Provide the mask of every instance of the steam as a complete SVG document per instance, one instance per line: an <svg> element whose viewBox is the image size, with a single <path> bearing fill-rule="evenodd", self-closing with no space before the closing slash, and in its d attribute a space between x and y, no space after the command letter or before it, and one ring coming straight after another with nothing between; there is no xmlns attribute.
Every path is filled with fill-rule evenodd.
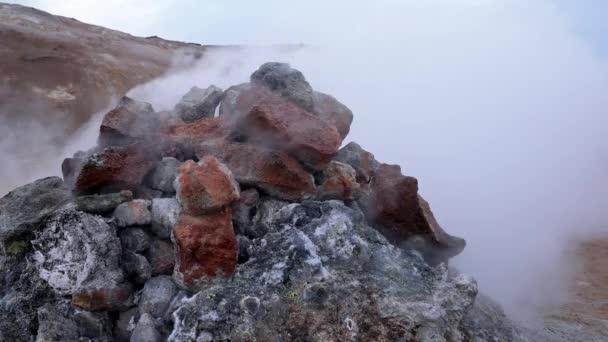
<svg viewBox="0 0 608 342"><path fill-rule="evenodd" d="M458 268L477 277L481 290L500 301L509 313L520 316L566 299L566 286L574 268L567 254L575 240L607 231L608 155L606 132L608 125L608 77L606 63L584 39L572 32L572 21L548 1L439 0L425 1L381 1L346 1L293 3L288 6L272 0L253 13L264 13L264 20L234 21L242 11L252 10L249 5L228 3L229 14L212 18L207 33L217 32L224 42L212 35L215 43L233 43L234 37L242 37L242 42L257 44L308 42L307 48L291 49L266 47L209 53L194 69L172 73L132 90L129 95L153 104L156 110L170 109L193 84L202 87L214 84L223 88L247 81L250 74L265 61L283 61L302 71L315 89L331 94L352 109L356 116L348 140L356 141L382 161L401 165L405 173L418 177L422 193L429 201L438 219L447 231L469 241L464 253L453 261ZM208 43L207 35L171 37Z"/></svg>

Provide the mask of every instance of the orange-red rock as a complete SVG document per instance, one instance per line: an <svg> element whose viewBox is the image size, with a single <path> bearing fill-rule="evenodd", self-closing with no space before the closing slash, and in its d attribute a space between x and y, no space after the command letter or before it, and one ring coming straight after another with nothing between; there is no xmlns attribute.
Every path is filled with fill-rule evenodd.
<svg viewBox="0 0 608 342"><path fill-rule="evenodd" d="M239 198L239 187L234 178L231 171L222 163L212 156L205 156L197 163L191 160L187 161L180 167L176 182L177 197L185 213L193 215L200 215L219 210L228 205Z"/></svg>
<svg viewBox="0 0 608 342"><path fill-rule="evenodd" d="M128 283L116 284L101 288L85 288L78 291L72 295L72 303L73 305L88 311L114 311L125 310L133 305L133 287Z"/></svg>
<svg viewBox="0 0 608 342"><path fill-rule="evenodd" d="M208 155L212 155L227 165L239 183L254 186L271 195L283 200L298 201L313 197L316 191L313 176L303 168L299 162L285 153L261 146L231 141L224 139L217 139L212 141L208 141L198 146L196 154L201 158Z"/></svg>
<svg viewBox="0 0 608 342"><path fill-rule="evenodd" d="M100 128L100 134L98 142L100 146L124 145L144 140L150 140L157 136L159 127L159 120L150 104L137 101L125 96L120 101L116 108L112 110L105 115Z"/></svg>
<svg viewBox="0 0 608 342"><path fill-rule="evenodd" d="M223 118L219 117L213 117L209 118L205 118L192 122L186 123L176 118L171 122L166 122L161 129L160 139L162 155L184 160L185 159L191 159L194 155L195 146L207 140L227 136L228 132Z"/></svg>
<svg viewBox="0 0 608 342"><path fill-rule="evenodd" d="M221 211L199 217L182 214L173 231L173 238L177 251L177 265L173 278L184 287L192 287L216 276L231 276L236 269L238 250L237 240L231 222L231 211L229 207Z"/></svg>
<svg viewBox="0 0 608 342"><path fill-rule="evenodd" d="M141 144L133 144L125 147L109 147L88 157L84 163L76 180L75 191L79 193L90 193L101 190L115 191L126 190L134 190L142 181L147 172L154 166L154 159L144 148Z"/></svg>
<svg viewBox="0 0 608 342"><path fill-rule="evenodd" d="M236 101L236 113L230 116L230 125L232 134L243 138L250 142L285 151L309 167L316 170L323 170L337 153L341 143L342 139L336 128L326 122L317 116L306 111L290 101L260 86L250 86L239 92Z"/></svg>
<svg viewBox="0 0 608 342"><path fill-rule="evenodd" d="M342 163L333 160L323 172L323 181L318 190L318 198L322 200L329 200L333 199L337 200L348 201L354 200L359 197L360 186L356 179L356 174L354 170L350 165Z"/></svg>
<svg viewBox="0 0 608 342"><path fill-rule="evenodd" d="M361 146L354 142L351 142L339 150L338 154L335 159L335 160L352 166L356 172L358 182L363 183L367 183L371 180L371 176L380 165L376 160L373 154L363 149Z"/></svg>

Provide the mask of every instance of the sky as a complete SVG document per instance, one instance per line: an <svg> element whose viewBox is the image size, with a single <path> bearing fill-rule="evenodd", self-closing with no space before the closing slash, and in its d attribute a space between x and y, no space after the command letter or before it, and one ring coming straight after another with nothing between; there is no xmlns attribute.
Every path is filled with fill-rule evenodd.
<svg viewBox="0 0 608 342"><path fill-rule="evenodd" d="M408 0L326 1L316 0L289 2L275 0L257 1L220 0L102 1L33 0L22 3L65 16L143 36L157 35L165 38L209 44L254 44L305 43L310 47L294 53L255 50L210 56L191 71L167 75L130 91L130 95L152 103L156 109L169 109L192 85L205 86L216 84L223 87L246 81L249 74L267 60L285 61L302 70L314 88L334 95L352 109L356 116L348 139L356 141L382 161L400 164L404 173L418 177L422 195L428 199L438 219L447 231L465 238L468 244L463 254L454 260L454 265L477 278L482 290L501 302L510 313L520 315L523 309L564 299L564 286L568 284L572 259L567 257L573 240L608 231L607 207L608 129L608 99L607 28L608 2L597 0Z"/></svg>

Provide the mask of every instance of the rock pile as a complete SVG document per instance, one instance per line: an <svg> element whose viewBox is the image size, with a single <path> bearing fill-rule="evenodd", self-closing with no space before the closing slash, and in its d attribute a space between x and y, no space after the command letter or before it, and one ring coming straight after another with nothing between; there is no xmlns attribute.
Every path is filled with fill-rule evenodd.
<svg viewBox="0 0 608 342"><path fill-rule="evenodd" d="M251 75L251 82L234 86L223 92L218 87L192 88L169 115L156 113L151 105L125 97L103 120L97 147L64 160L64 179L50 178L19 188L0 200L0 242L3 250L0 313L19 322L15 327L0 321L0 340L27 341L45 336L45 340L218 341L308 340L312 341L363 340L391 341L396 340L465 340L472 335L463 324L477 294L476 282L465 276L450 276L444 262L464 249L465 241L445 233L436 221L427 202L418 194L417 179L402 174L399 166L383 164L353 141L340 149L353 121L352 111L331 96L314 91L301 73L284 63L266 63Z"/></svg>

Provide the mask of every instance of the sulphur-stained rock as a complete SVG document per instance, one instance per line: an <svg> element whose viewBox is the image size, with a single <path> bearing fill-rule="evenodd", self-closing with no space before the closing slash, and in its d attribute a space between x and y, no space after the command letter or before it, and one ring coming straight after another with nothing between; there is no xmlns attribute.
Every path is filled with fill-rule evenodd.
<svg viewBox="0 0 608 342"><path fill-rule="evenodd" d="M149 184L151 188L162 191L166 193L174 193L175 191L173 185L178 172L179 167L182 163L180 161L174 158L170 157L165 157L158 163L152 172L149 178Z"/></svg>
<svg viewBox="0 0 608 342"><path fill-rule="evenodd" d="M184 95L175 107L174 112L185 122L190 122L208 117L213 117L216 109L222 98L223 93L221 89L213 85L203 89L196 87L192 87L189 92Z"/></svg>
<svg viewBox="0 0 608 342"><path fill-rule="evenodd" d="M161 198L152 200L152 220L151 231L159 237L165 239L170 238L171 232L174 225L176 224L181 212L181 207L176 198Z"/></svg>
<svg viewBox="0 0 608 342"><path fill-rule="evenodd" d="M319 92L314 92L313 98L314 102L314 113L318 115L323 120L333 125L338 131L342 139L346 137L350 131L350 127L353 120L353 114L351 110L332 96Z"/></svg>
<svg viewBox="0 0 608 342"><path fill-rule="evenodd" d="M301 72L293 68L287 63L268 62L263 65L250 76L251 83L263 86L277 93L293 102L304 109L311 112L314 110L313 90Z"/></svg>
<svg viewBox="0 0 608 342"><path fill-rule="evenodd" d="M161 274L172 274L176 261L175 251L172 244L166 241L159 239L153 239L150 244L149 248L145 252L144 254L148 260L152 268L152 274L153 276Z"/></svg>
<svg viewBox="0 0 608 342"><path fill-rule="evenodd" d="M188 288L195 287L206 280L219 276L227 277L233 274L236 268L238 251L237 240L231 222L231 211L229 207L219 212L199 217L191 216L182 214L173 231L173 239L176 246L178 263L173 276L178 285Z"/></svg>
<svg viewBox="0 0 608 342"><path fill-rule="evenodd" d="M285 151L312 169L323 170L331 160L338 152L342 139L336 128L322 120L317 116L299 107L293 103L266 89L258 86L249 88L239 93L237 100L237 109L238 115L233 115L229 120L232 134L253 143Z"/></svg>
<svg viewBox="0 0 608 342"><path fill-rule="evenodd" d="M108 147L97 153L93 154L87 158L76 180L75 191L80 194L92 193L101 190L108 192L113 190L117 191L124 190L134 190L141 184L144 177L153 166L153 160L142 144L134 144L124 147Z"/></svg>
<svg viewBox="0 0 608 342"><path fill-rule="evenodd" d="M259 192L255 189L246 189L248 190L241 191L240 198L232 204L232 218L234 227L237 234L246 234L247 229L251 226L252 220L255 213L255 209L259 199Z"/></svg>
<svg viewBox="0 0 608 342"><path fill-rule="evenodd" d="M103 194L97 194L77 197L75 201L77 209L86 212L96 214L102 214L110 212L122 203L130 201L133 199L133 195L131 191L126 190L117 193Z"/></svg>
<svg viewBox="0 0 608 342"><path fill-rule="evenodd" d="M198 145L197 155L201 158L208 155L212 155L227 165L239 183L255 187L271 195L284 200L297 201L313 197L316 191L313 176L303 168L299 162L285 153L257 145L236 142L223 139L215 139Z"/></svg>
<svg viewBox="0 0 608 342"><path fill-rule="evenodd" d="M185 162L180 168L178 178L176 179L175 186L177 193L177 197L185 213L195 215L200 215L219 210L228 205L239 198L239 187L234 178L229 168L212 156L206 156L197 163L191 160Z"/></svg>
<svg viewBox="0 0 608 342"><path fill-rule="evenodd" d="M123 250L129 250L135 252L143 252L149 247L151 239L149 235L141 228L137 227L128 227L130 228L120 229L119 236Z"/></svg>
<svg viewBox="0 0 608 342"><path fill-rule="evenodd" d="M135 200L133 201L127 202L120 205L114 210L113 216L118 227L136 226L149 225L152 221L152 215L149 209L152 201L142 200Z"/></svg>
<svg viewBox="0 0 608 342"><path fill-rule="evenodd" d="M380 164L370 152L364 150L361 146L354 142L351 142L339 150L338 154L335 159L335 160L352 166L356 172L357 180L361 183L367 183L370 181L371 177Z"/></svg>
<svg viewBox="0 0 608 342"><path fill-rule="evenodd" d="M52 214L58 208L68 202L71 198L70 191L61 178L57 177L48 177L20 187L12 191L0 199L0 249L5 251L13 244L27 245L29 240L27 236L36 230L45 218Z"/></svg>
<svg viewBox="0 0 608 342"><path fill-rule="evenodd" d="M150 103L140 102L125 96L120 101L116 107L105 115L100 128L100 134L98 142L99 146L125 145L144 140L150 140L158 134L159 124L159 119L156 115Z"/></svg>
<svg viewBox="0 0 608 342"><path fill-rule="evenodd" d="M128 283L124 283L120 284L111 284L101 287L96 287L84 288L77 291L72 295L72 305L88 311L121 311L126 310L134 305L133 286Z"/></svg>
<svg viewBox="0 0 608 342"><path fill-rule="evenodd" d="M171 277L166 275L160 275L149 280L145 283L138 305L140 314L147 313L154 317L159 318L163 317L164 314L168 308L171 301L177 292L177 288Z"/></svg>
<svg viewBox="0 0 608 342"><path fill-rule="evenodd" d="M440 255L445 260L460 253L465 248L465 241L460 238L454 237L446 233L439 225L433 215L427 202L418 195L418 183L415 178L402 175L400 167L395 165L382 164L375 172L369 187L369 197L362 200L362 207L368 219L393 243L402 243L415 236L425 237L431 243L425 246L423 252L431 258L435 255Z"/></svg>
<svg viewBox="0 0 608 342"><path fill-rule="evenodd" d="M360 191L360 186L356 179L356 174L354 170L350 165L342 163L333 160L323 172L323 181L318 190L318 198L322 200L329 200L333 199L345 201L351 201L357 199Z"/></svg>

